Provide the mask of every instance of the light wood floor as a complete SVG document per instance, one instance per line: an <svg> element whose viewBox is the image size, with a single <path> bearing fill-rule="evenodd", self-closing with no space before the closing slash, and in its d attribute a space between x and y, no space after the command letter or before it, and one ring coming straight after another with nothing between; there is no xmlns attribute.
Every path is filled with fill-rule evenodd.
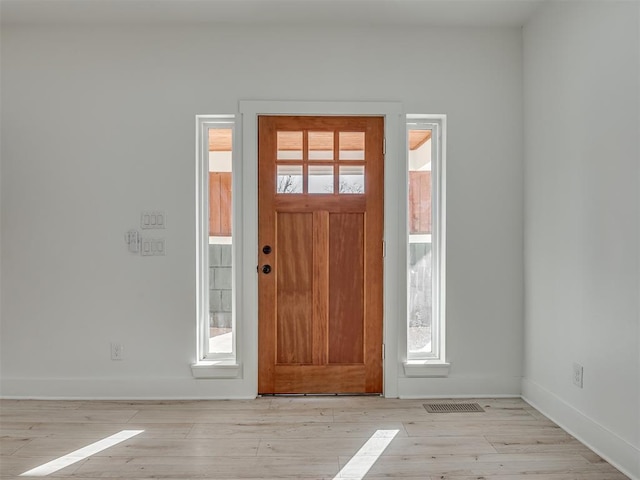
<svg viewBox="0 0 640 480"><path fill-rule="evenodd" d="M132 480L156 478L169 479L276 479L283 478L332 479L378 429L400 431L367 473L366 479L394 478L429 480L514 480L615 480L627 478L553 423L520 399L477 399L487 412L432 414L423 409L424 400L402 400L373 397L278 397L243 401L130 402L126 401L0 401L0 478L14 478L31 469L123 430L145 430L141 434L52 474L52 478L86 479L111 478Z"/></svg>

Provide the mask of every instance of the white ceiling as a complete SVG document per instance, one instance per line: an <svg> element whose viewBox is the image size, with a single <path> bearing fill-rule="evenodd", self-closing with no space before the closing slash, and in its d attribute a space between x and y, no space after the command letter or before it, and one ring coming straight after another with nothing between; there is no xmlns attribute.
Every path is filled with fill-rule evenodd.
<svg viewBox="0 0 640 480"><path fill-rule="evenodd" d="M523 26L536 7L548 0L0 0L0 21L4 24L164 24L197 24L328 25L359 26L382 25L449 26Z"/></svg>

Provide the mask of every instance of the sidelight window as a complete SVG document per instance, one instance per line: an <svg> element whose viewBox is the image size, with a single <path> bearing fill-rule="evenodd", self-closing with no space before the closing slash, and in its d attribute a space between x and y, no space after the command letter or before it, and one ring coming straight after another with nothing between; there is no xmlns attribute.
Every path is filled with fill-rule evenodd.
<svg viewBox="0 0 640 480"><path fill-rule="evenodd" d="M442 137L442 122L427 118L409 118L407 122L408 200L407 291L408 295L407 342L407 357L409 361L414 360L431 361L441 363L445 363L444 324L444 169L441 141Z"/></svg>
<svg viewBox="0 0 640 480"><path fill-rule="evenodd" d="M200 150L198 157L198 213L199 217L198 240L199 283L198 290L198 352L199 360L216 359L227 359L232 360L235 356L235 322L233 281L234 277L233 208L233 163L235 135L235 121L233 117L199 117Z"/></svg>

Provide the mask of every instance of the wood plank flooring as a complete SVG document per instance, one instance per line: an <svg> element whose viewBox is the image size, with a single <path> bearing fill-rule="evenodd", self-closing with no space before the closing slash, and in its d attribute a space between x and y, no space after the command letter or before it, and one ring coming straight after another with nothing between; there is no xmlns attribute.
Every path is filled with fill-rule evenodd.
<svg viewBox="0 0 640 480"><path fill-rule="evenodd" d="M374 397L275 397L244 401L61 401L0 400L0 478L24 478L20 474L123 430L141 430L145 432L51 474L50 478L82 480L105 478L134 480L151 479L179 480L192 479L333 479L377 430L398 430L397 434L366 474L365 479L397 478L419 480L620 480L626 477L521 399L474 399L485 408L486 413L427 413L423 406L424 400L403 400Z"/></svg>

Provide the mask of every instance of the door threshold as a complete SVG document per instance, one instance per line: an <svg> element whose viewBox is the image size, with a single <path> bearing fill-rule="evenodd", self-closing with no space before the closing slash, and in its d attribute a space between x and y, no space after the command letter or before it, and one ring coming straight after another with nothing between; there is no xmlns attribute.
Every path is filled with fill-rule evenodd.
<svg viewBox="0 0 640 480"><path fill-rule="evenodd" d="M362 397L366 396L371 397L381 397L384 395L380 393L279 393L275 394L258 394L258 398L263 397Z"/></svg>

